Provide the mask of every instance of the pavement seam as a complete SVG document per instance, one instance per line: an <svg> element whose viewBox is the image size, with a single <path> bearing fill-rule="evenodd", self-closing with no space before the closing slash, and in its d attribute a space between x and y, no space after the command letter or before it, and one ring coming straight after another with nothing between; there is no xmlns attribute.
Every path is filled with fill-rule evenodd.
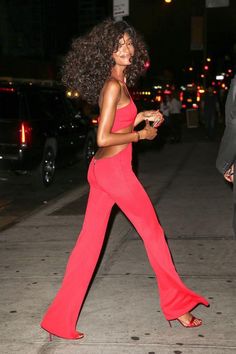
<svg viewBox="0 0 236 354"><path fill-rule="evenodd" d="M23 222L30 219L32 217L43 212L45 214L50 214L49 210L53 208L53 211L55 211L54 208L58 208L58 204L64 201L65 204L75 201L73 200L77 200L79 196L77 194L84 193L85 195L84 191L88 190L88 183L86 183L86 184L74 189L63 193L58 195L45 204L43 204L39 206L35 209L30 212L29 210L26 215L20 216L15 219L9 223L0 227L0 233L16 225L18 226L16 227L20 227L24 226L19 224ZM76 194L76 197L73 195ZM69 201L67 200L69 197Z"/></svg>
<svg viewBox="0 0 236 354"><path fill-rule="evenodd" d="M129 347L146 347L148 346L153 347L157 346L165 348L181 347L182 349L186 348L191 349L201 348L210 349L235 349L236 347L236 346L232 345L222 345L204 344L184 343L180 345L177 343L169 343L167 344L159 342L151 343L149 342L145 343L141 343L136 341L135 343L123 342L101 342L95 341L97 342L76 343L71 343L69 344L79 348L80 346L85 347L92 347L103 346L104 348L109 346L120 347L124 346ZM54 343L63 345L68 342L62 339L58 338L60 339L56 339L51 343L45 343L45 345L49 346ZM30 343L32 342L23 341L20 343ZM36 343L41 343L41 341L33 341ZM43 353L41 350L36 353Z"/></svg>

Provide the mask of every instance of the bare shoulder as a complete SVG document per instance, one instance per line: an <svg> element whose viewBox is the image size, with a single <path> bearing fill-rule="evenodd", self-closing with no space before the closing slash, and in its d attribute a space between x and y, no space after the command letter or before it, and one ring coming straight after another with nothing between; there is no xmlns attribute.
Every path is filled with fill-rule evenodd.
<svg viewBox="0 0 236 354"><path fill-rule="evenodd" d="M111 78L107 79L104 85L104 91L112 91L113 94L120 94L121 92L121 86L119 82L119 81L114 78Z"/></svg>
<svg viewBox="0 0 236 354"><path fill-rule="evenodd" d="M114 103L118 103L119 100L121 95L121 87L119 83L116 79L112 78L108 78L110 79L107 79L102 89L100 99L101 104L104 100L111 100L116 102Z"/></svg>

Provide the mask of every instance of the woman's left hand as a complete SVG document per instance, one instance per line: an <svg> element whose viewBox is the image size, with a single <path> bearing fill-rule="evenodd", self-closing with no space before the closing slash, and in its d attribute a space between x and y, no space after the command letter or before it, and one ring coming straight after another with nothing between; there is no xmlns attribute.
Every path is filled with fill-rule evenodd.
<svg viewBox="0 0 236 354"><path fill-rule="evenodd" d="M147 121L152 122L156 120L157 119L161 119L159 118L163 115L162 114L159 110L146 110L148 111L144 111L140 112L140 115L142 115L143 120L149 120Z"/></svg>
<svg viewBox="0 0 236 354"><path fill-rule="evenodd" d="M153 122L153 127L157 128L158 127L164 122L164 118L162 113L158 110L148 110L150 111L145 111L141 112L144 120L148 120L149 122Z"/></svg>
<svg viewBox="0 0 236 354"><path fill-rule="evenodd" d="M136 126L143 121L149 120L147 121L151 122L155 122L158 123L154 126L157 128L160 124L162 124L164 120L164 118L162 114L159 110L150 110L146 111L143 111L138 113L136 118L134 126Z"/></svg>

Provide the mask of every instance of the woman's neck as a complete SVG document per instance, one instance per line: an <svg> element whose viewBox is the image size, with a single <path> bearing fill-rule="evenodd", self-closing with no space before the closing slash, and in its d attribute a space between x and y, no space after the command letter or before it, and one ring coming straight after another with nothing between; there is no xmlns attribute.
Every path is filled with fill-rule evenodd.
<svg viewBox="0 0 236 354"><path fill-rule="evenodd" d="M111 78L113 78L122 83L125 84L126 82L125 78L119 78L115 76L112 75Z"/></svg>
<svg viewBox="0 0 236 354"><path fill-rule="evenodd" d="M113 69L111 73L111 77L112 77L118 80L119 81L124 82L125 84L125 79L123 69L122 71L118 71L114 69Z"/></svg>

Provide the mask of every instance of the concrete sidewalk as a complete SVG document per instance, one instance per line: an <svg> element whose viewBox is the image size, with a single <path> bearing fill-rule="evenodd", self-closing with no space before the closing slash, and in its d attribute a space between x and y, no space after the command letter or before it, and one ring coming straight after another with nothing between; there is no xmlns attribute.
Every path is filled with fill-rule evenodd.
<svg viewBox="0 0 236 354"><path fill-rule="evenodd" d="M144 151L139 157L139 176L155 206L160 220L165 230L177 269L182 278L187 285L209 299L211 305L209 309L200 305L193 313L203 318L204 326L194 329L186 329L174 322L171 329L160 311L158 293L154 276L147 259L142 242L132 226L122 213L115 209L112 215L108 230L108 240L99 269L86 300L78 324L78 329L86 333L86 337L79 341L71 341L55 338L52 342L48 342L47 335L39 326L42 316L60 285L69 253L73 247L82 223L88 190L88 186L76 189L13 227L0 233L0 272L1 284L0 307L1 316L0 331L1 335L0 354L20 353L25 354L37 353L126 354L181 354L236 353L236 286L235 243L231 226L232 212L232 195L229 187L215 169L217 144L192 137L181 144L167 145L160 151Z"/></svg>

